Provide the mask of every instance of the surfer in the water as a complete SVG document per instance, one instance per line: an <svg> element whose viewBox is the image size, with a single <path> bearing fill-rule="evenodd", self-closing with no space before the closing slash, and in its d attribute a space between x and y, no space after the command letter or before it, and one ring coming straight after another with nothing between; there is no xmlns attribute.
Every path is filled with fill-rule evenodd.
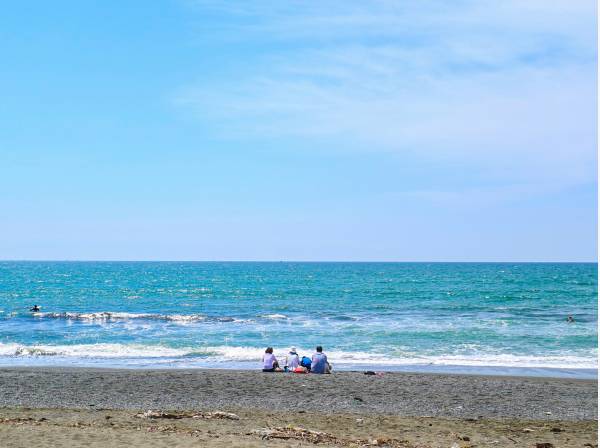
<svg viewBox="0 0 600 448"><path fill-rule="evenodd" d="M40 307L36 304L28 311L34 312L38 312L40 311Z"/></svg>
<svg viewBox="0 0 600 448"><path fill-rule="evenodd" d="M567 323L574 323L575 321L572 315L569 315L566 319Z"/></svg>

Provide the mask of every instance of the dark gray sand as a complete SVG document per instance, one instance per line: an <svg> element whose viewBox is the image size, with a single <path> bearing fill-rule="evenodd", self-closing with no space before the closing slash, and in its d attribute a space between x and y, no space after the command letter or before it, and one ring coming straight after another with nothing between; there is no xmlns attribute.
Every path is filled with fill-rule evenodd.
<svg viewBox="0 0 600 448"><path fill-rule="evenodd" d="M250 371L214 370L128 370L73 368L1 368L0 373L0 407L143 410L147 409L214 410L258 409L268 411L302 410L325 413L381 414L403 416L431 416L451 418L501 418L572 421L597 419L597 382L593 380L396 373L386 373L382 376L368 376L358 372L344 372L327 375L272 374Z"/></svg>

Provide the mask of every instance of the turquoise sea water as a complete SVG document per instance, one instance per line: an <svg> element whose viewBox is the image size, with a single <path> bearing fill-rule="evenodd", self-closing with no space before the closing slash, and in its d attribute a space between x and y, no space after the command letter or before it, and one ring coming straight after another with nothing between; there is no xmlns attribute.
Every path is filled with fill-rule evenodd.
<svg viewBox="0 0 600 448"><path fill-rule="evenodd" d="M266 345L271 345L281 357L292 344L308 355L316 344L323 345L336 369L369 369L507 373L571 376L594 376L597 363L597 269L596 264L432 263L214 263L140 262L0 262L0 365L69 365L135 367L189 367L256 368ZM27 311L34 303L42 306L39 314ZM567 314L575 317L575 323L566 323Z"/></svg>

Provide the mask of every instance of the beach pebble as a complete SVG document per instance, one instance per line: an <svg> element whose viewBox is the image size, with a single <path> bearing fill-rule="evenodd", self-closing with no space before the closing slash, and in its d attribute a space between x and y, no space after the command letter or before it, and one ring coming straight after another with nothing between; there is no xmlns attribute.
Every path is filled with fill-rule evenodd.
<svg viewBox="0 0 600 448"><path fill-rule="evenodd" d="M534 430L530 428L524 428L523 427L522 432L530 433L535 431Z"/></svg>
<svg viewBox="0 0 600 448"><path fill-rule="evenodd" d="M554 448L554 446L552 443L546 442L539 442L537 443L536 444L536 448Z"/></svg>

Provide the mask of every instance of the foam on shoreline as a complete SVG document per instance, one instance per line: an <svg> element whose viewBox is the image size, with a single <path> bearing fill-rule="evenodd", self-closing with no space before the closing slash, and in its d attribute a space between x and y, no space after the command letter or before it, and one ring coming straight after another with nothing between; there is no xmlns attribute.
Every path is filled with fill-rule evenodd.
<svg viewBox="0 0 600 448"><path fill-rule="evenodd" d="M239 368L240 363L251 365L258 363L264 352L264 348L237 346L172 347L161 345L107 343L64 345L24 345L13 343L0 343L0 363L4 365L46 364L50 363L58 365L63 361L67 364L88 363L93 360L94 364L107 365L150 366L154 365L163 367L168 364L206 367ZM443 355L431 356L399 355L395 356L374 353L332 350L327 352L330 360L338 369L363 367L393 370L397 368L425 366L447 367L458 366L477 368L566 369L597 369L597 359L590 356L567 355L563 356L533 356L498 354ZM311 349L299 347L298 352L304 356L312 353ZM276 350L275 354L282 360L286 355L286 350ZM51 361L42 361L41 358L55 358Z"/></svg>

